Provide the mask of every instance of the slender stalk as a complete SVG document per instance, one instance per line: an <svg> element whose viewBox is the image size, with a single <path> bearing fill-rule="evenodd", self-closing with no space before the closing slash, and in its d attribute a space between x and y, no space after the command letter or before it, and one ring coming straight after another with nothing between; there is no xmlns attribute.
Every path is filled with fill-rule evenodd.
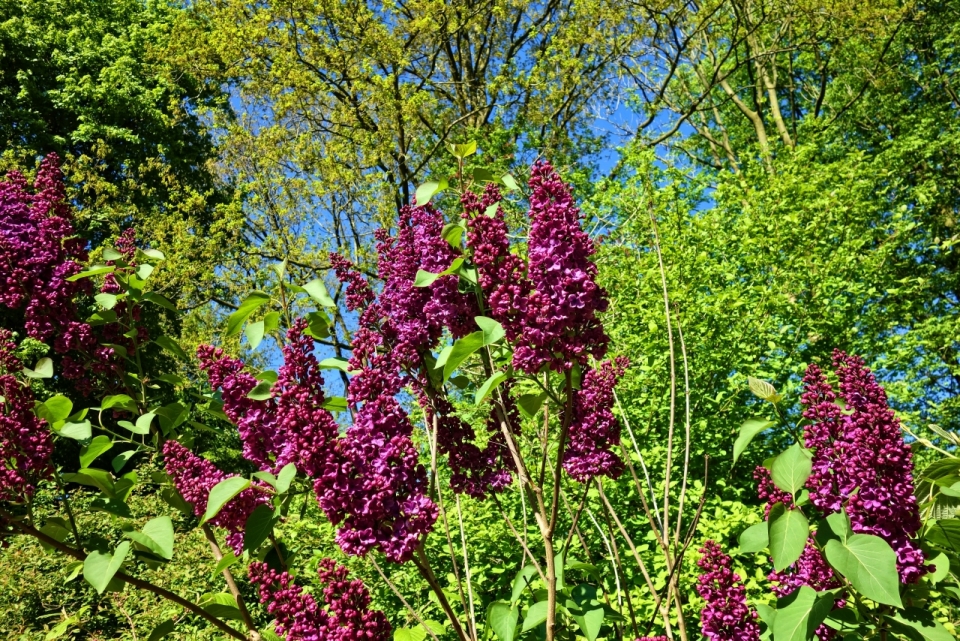
<svg viewBox="0 0 960 641"><path fill-rule="evenodd" d="M470 617L468 622L471 630L473 641L477 641L477 637L476 618L474 606L474 599L471 580L469 564L465 531L462 515L462 510L459 495L456 496L457 512L461 537L462 550L469 605L469 611Z"/></svg>
<svg viewBox="0 0 960 641"><path fill-rule="evenodd" d="M465 633L461 624L444 593L430 565L428 557L425 554L421 543L416 549L416 555L413 560L414 565L433 591L441 607L444 611L454 629L454 631L460 641L471 641L470 637Z"/></svg>
<svg viewBox="0 0 960 641"><path fill-rule="evenodd" d="M640 556L636 547L602 489L602 484L599 479L596 479L596 483L600 497L606 509L609 513L628 546L636 563L647 581L648 587L653 594L657 593L645 564ZM664 625L668 638L673 639L673 634L669 614L669 609L664 607L659 602L657 606L664 621Z"/></svg>
<svg viewBox="0 0 960 641"><path fill-rule="evenodd" d="M433 418L433 431L432 436L428 433L431 449L431 469L433 476L436 502L440 513L448 546L448 551L457 585L459 599L464 610L467 610L467 601L463 591L462 579L459 570L447 512L444 505L439 480L439 468L437 462L438 434L438 421L435 411Z"/></svg>
<svg viewBox="0 0 960 641"><path fill-rule="evenodd" d="M537 571L541 579L546 584L546 578L540 564L530 550L526 542L519 534L516 530L511 520L502 506L499 502L495 495L490 495L493 501L501 511L503 517L509 528L521 546L525 554L533 566Z"/></svg>
<svg viewBox="0 0 960 641"><path fill-rule="evenodd" d="M224 568L222 572L226 583L230 592L235 598L240 614L244 624L250 632L250 637L252 641L259 641L261 637L252 618L236 583L229 568ZM203 524L202 529L210 547L215 560L219 563L223 557L221 549L211 528L207 524Z"/></svg>
<svg viewBox="0 0 960 641"><path fill-rule="evenodd" d="M680 321L677 319L677 330L681 351L684 375L685 421L684 459L682 480L674 539L674 546L679 545L682 519L689 474L689 464L691 444L691 399L688 360Z"/></svg>
<svg viewBox="0 0 960 641"><path fill-rule="evenodd" d="M242 641L247 641L247 637L242 633L234 629L199 606L170 591L144 580L133 577L123 572L116 572L115 577L137 588L145 590L171 601L204 619L229 636ZM88 555L84 552L71 547L25 524L11 521L11 525L23 534L33 537L80 561L84 561Z"/></svg>
<svg viewBox="0 0 960 641"><path fill-rule="evenodd" d="M381 577L391 590L408 610L413 617L426 631L435 641L440 641L431 628L427 626L425 622L411 605L406 600L395 586L385 574L375 560L372 555L368 555L368 558Z"/></svg>
<svg viewBox="0 0 960 641"><path fill-rule="evenodd" d="M78 527L70 503L70 501L59 473L55 466L52 466L54 479L60 493L63 498L64 505L76 544L80 550L83 546L80 537Z"/></svg>

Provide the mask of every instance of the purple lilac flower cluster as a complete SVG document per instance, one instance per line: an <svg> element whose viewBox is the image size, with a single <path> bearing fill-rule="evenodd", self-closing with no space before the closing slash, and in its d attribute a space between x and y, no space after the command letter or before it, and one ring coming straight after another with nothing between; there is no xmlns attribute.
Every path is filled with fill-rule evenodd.
<svg viewBox="0 0 960 641"><path fill-rule="evenodd" d="M619 477L623 470L623 463L613 450L620 444L620 426L612 411L614 400L614 387L629 365L629 360L622 356L610 361L603 362L599 368L588 370L583 379L582 389L576 391L573 404L574 416L569 428L569 442L563 461L564 467L573 478L581 482L586 482L596 476L604 475L613 478Z"/></svg>
<svg viewBox="0 0 960 641"><path fill-rule="evenodd" d="M595 253L594 243L581 228L579 211L568 188L549 163L539 162L532 167L530 181L530 212L531 226L528 238L528 273L533 289L528 299L521 336L514 354L514 367L532 375L546 365L556 371L568 371L575 362L585 366L589 356L599 359L604 356L609 341L596 314L607 309L606 293L595 282L598 267L588 258Z"/></svg>
<svg viewBox="0 0 960 641"><path fill-rule="evenodd" d="M706 602L701 614L701 627L703 635L711 641L756 641L759 637L759 625L756 620L758 615L749 609L746 602L745 589L740 576L732 571L732 559L724 553L718 544L708 540L700 551L703 556L697 563L703 572L698 578L696 591Z"/></svg>
<svg viewBox="0 0 960 641"><path fill-rule="evenodd" d="M93 341L88 324L78 322L73 296L90 288L85 281L71 282L66 279L80 272L87 256L80 241L75 238L58 158L54 153L42 160L31 194L23 175L12 171L0 185L0 266L0 303L9 308L24 310L26 335L44 342L52 341L58 353L89 347Z"/></svg>
<svg viewBox="0 0 960 641"><path fill-rule="evenodd" d="M194 514L199 517L205 513L210 489L229 477L211 462L194 454L178 442L170 440L165 442L162 448L166 473L172 477L176 488L185 501L193 506ZM228 530L227 543L237 555L242 553L245 524L248 517L257 507L268 502L267 495L253 488L248 488L227 503L210 523Z"/></svg>
<svg viewBox="0 0 960 641"><path fill-rule="evenodd" d="M482 449L475 443L476 435L474 428L455 415L453 406L442 397L428 398L426 394L420 393L417 398L425 412L427 424L431 426L436 419L438 452L447 456L451 471L450 486L455 492L463 493L481 500L492 492L501 492L511 484L513 478L507 468L507 459L509 455L500 426L499 418L492 412L487 425L489 436L486 446ZM513 403L508 400L508 419L511 429L519 427L519 416ZM509 400L509 387L500 391Z"/></svg>
<svg viewBox="0 0 960 641"><path fill-rule="evenodd" d="M835 350L833 362L839 382L840 395L846 406L846 412L836 404L837 396L821 371L815 364L810 365L804 379L806 388L802 400L806 408L803 415L812 422L804 428L806 446L813 450L813 471L807 483L812 503L826 515L846 509L854 532L877 535L887 541L897 554L900 578L905 583L914 583L927 572L923 553L912 538L920 528L919 510L914 493L912 454L902 436L899 421L888 404L885 392L861 358Z"/></svg>
<svg viewBox="0 0 960 641"><path fill-rule="evenodd" d="M436 506L425 496L426 474L411 440L412 425L396 398L402 384L391 359L376 353L376 345L371 345L372 356L350 383L350 401L356 412L353 426L341 438L338 424L324 407L323 379L313 349L313 339L303 334L307 324L300 318L288 332L288 343L283 349L284 362L268 401L256 401L246 396L258 381L243 370L243 362L225 356L222 351L205 345L197 351L212 385L221 390L225 414L238 425L246 458L265 470L274 471L293 462L300 472L313 480L318 502L332 523L339 526L336 540L345 553L361 555L376 547L392 560L405 562L436 519Z"/></svg>
<svg viewBox="0 0 960 641"><path fill-rule="evenodd" d="M516 340L522 331L529 296L532 286L526 275L526 265L521 257L511 252L504 212L498 205L502 199L499 188L491 182L486 188L482 197L467 191L461 198L467 226L467 247L471 250L473 263L477 266L479 284L485 295L490 316L502 324L508 341ZM492 217L486 215L487 209L497 205Z"/></svg>
<svg viewBox="0 0 960 641"><path fill-rule="evenodd" d="M652 636L639 637L634 641L668 641L668 637L663 635L659 636L655 636L651 637Z"/></svg>
<svg viewBox="0 0 960 641"><path fill-rule="evenodd" d="M263 563L251 563L248 576L254 585L258 586L261 603L266 605L267 612L277 620L276 632L288 641L389 641L391 629L389 623L382 612L369 609L370 599L368 591L360 580L349 580L347 568L336 564L332 559L322 559L318 568L319 582L323 587L321 603L313 596L294 583L289 574L275 571Z"/></svg>
<svg viewBox="0 0 960 641"><path fill-rule="evenodd" d="M11 340L11 333L6 330L0 330L0 419L0 501L18 501L33 495L37 482L50 475L50 459L53 448L51 433L45 421L36 417L34 410L35 401L29 386L23 384L13 375L23 370L23 365L14 354L16 346Z"/></svg>
<svg viewBox="0 0 960 641"><path fill-rule="evenodd" d="M757 484L757 490L759 498L765 502L764 517L767 518L771 510L776 504L781 503L788 509L794 509L793 496L788 492L786 492L777 487L772 480L770 470L762 466L757 466L753 473L753 477Z"/></svg>

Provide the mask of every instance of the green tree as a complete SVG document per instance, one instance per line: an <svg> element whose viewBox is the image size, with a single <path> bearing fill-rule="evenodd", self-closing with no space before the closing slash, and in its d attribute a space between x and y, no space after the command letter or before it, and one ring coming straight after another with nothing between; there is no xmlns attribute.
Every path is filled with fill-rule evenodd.
<svg viewBox="0 0 960 641"><path fill-rule="evenodd" d="M199 285L208 281L207 261L228 249L235 236L233 190L217 178L214 170L217 154L213 138L198 116L198 109L219 109L224 98L163 55L181 10L166 2L79 0L13 0L0 6L0 143L3 166L31 168L42 155L55 151L63 157L72 198L79 204L79 227L96 245L129 227L136 227L143 240L163 248L171 258L171 273L164 290L194 298L200 295Z"/></svg>

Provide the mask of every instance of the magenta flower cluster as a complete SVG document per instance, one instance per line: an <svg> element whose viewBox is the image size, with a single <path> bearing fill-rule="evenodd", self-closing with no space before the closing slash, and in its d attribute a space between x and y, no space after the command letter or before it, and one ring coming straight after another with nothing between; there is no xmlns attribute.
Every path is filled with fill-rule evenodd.
<svg viewBox="0 0 960 641"><path fill-rule="evenodd" d="M336 564L332 559L321 559L318 569L319 582L323 586L321 602L294 583L292 577L285 572L278 572L263 563L251 563L249 571L250 582L258 587L261 602L276 621L276 632L288 641L389 641L391 628L383 612L369 609L370 597L366 588L360 580L349 580L347 568Z"/></svg>
<svg viewBox="0 0 960 641"><path fill-rule="evenodd" d="M585 483L596 476L604 475L613 478L619 477L623 470L623 463L613 450L620 444L620 427L612 411L614 400L614 387L629 364L629 359L621 356L612 361L603 362L597 369L588 370L583 379L582 388L575 392L573 407L574 416L569 428L569 443L564 454L563 466L572 478Z"/></svg>
<svg viewBox="0 0 960 641"><path fill-rule="evenodd" d="M27 335L43 342L52 343L58 353L89 347L92 340L89 326L78 321L72 297L89 287L83 282L69 282L67 278L81 271L81 264L88 258L81 242L75 238L58 159L54 153L42 160L31 194L23 175L12 171L0 185L0 297L0 303L11 309L23 310Z"/></svg>
<svg viewBox="0 0 960 641"><path fill-rule="evenodd" d="M6 330L0 330L0 402L0 501L20 501L34 494L37 482L49 476L51 471L50 463L53 447L51 432L46 422L34 414L35 401L29 386L20 382L14 374L23 370L23 365L14 353L16 346L11 340L11 333Z"/></svg>
<svg viewBox="0 0 960 641"><path fill-rule="evenodd" d="M750 610L746 602L745 589L740 576L732 570L732 559L713 541L708 540L700 551L702 556L697 563L703 572L698 578L696 588L697 592L706 602L701 614L701 627L703 635L710 641L757 641L760 632L756 613Z"/></svg>
<svg viewBox="0 0 960 641"><path fill-rule="evenodd" d="M211 462L195 454L176 441L171 440L165 442L162 449L166 472L173 480L177 490L187 503L191 504L196 516L201 517L205 512L210 491L219 483L229 477ZM237 555L242 554L244 532L247 519L257 506L268 503L268 494L249 487L227 503L209 523L229 530L226 542Z"/></svg>
<svg viewBox="0 0 960 641"><path fill-rule="evenodd" d="M515 341L523 330L523 322L532 285L526 275L526 265L523 259L515 253L511 253L504 211L499 205L503 197L495 184L489 183L482 197L468 191L461 197L467 228L467 247L471 250L473 262L477 268L480 286L484 293L490 316L502 324L508 341ZM487 209L497 206L492 216L487 215Z"/></svg>
<svg viewBox="0 0 960 641"><path fill-rule="evenodd" d="M396 398L401 383L390 358L373 359L380 367L365 366L350 382L351 403L356 409L353 426L341 437L339 427L329 411L324 409L323 377L313 350L313 339L303 334L306 324L301 318L288 332L288 343L283 349L284 362L268 401L256 401L247 396L258 381L243 370L243 362L226 357L221 350L204 345L197 352L212 385L221 390L225 413L238 427L246 457L262 469L274 472L292 462L304 476L313 479L318 502L332 523L338 526L337 542L347 554L362 555L376 547L390 559L405 562L436 519L436 507L425 495L426 475L410 438L413 427Z"/></svg>
<svg viewBox="0 0 960 641"><path fill-rule="evenodd" d="M594 243L581 228L580 213L568 188L549 163L539 162L532 167L530 181L530 230L528 238L528 276L533 289L527 301L522 331L514 356L514 367L532 375L546 365L556 371L568 371L575 362L585 366L590 355L598 359L603 358L609 340L596 314L607 309L606 293L596 283L597 266L588 258L595 253Z"/></svg>
<svg viewBox="0 0 960 641"><path fill-rule="evenodd" d="M450 485L453 490L481 500L491 493L501 492L512 483L512 476L507 468L509 454L500 425L500 418L496 412L491 413L487 423L488 439L483 449L477 445L475 430L455 414L453 406L446 399L436 396L430 397L421 392L418 399L425 412L427 423L431 428L436 419L438 452L447 456L451 472ZM520 417L509 395L509 385L505 384L501 392L506 400L507 412L506 420L510 429L516 431L520 424Z"/></svg>
<svg viewBox="0 0 960 641"><path fill-rule="evenodd" d="M810 421L804 431L805 445L813 451L813 471L807 482L811 501L824 515L844 511L849 515L853 532L877 535L887 541L897 554L900 579L905 583L914 583L928 571L922 550L912 539L921 527L919 510L914 493L912 453L902 436L899 421L888 404L885 392L861 358L836 351L832 359L839 383L839 397L845 403L846 411L836 404L838 397L816 363L810 365L804 378L805 389L802 400L806 408L803 415Z"/></svg>

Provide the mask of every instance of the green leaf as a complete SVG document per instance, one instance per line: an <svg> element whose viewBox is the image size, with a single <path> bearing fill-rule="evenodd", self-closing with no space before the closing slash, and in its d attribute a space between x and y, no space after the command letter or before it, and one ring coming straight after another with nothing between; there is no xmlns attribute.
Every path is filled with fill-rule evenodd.
<svg viewBox="0 0 960 641"><path fill-rule="evenodd" d="M268 333L277 329L278 330L281 313L276 311L266 313L263 320L265 333Z"/></svg>
<svg viewBox="0 0 960 641"><path fill-rule="evenodd" d="M92 427L89 420L85 420L76 423L72 422L67 422L56 432L61 436L75 440L84 441L90 438L92 434Z"/></svg>
<svg viewBox="0 0 960 641"><path fill-rule="evenodd" d="M105 293L101 293L94 296L95 300L105 309L110 310L114 308L117 303L117 296L113 294Z"/></svg>
<svg viewBox="0 0 960 641"><path fill-rule="evenodd" d="M955 553L960 554L960 519L952 518L938 520L928 528L923 537L931 543L935 544Z"/></svg>
<svg viewBox="0 0 960 641"><path fill-rule="evenodd" d="M476 141L470 141L460 144L448 144L447 147L451 154L455 157L461 160L476 153L477 147Z"/></svg>
<svg viewBox="0 0 960 641"><path fill-rule="evenodd" d="M504 174L500 179L501 183L506 187L508 191L516 191L520 189L518 184L512 175L508 174Z"/></svg>
<svg viewBox="0 0 960 641"><path fill-rule="evenodd" d="M801 556L809 535L809 524L807 519L799 509L788 510L782 503L778 503L772 509L769 516L769 546L774 562L775 571L780 571L793 564Z"/></svg>
<svg viewBox="0 0 960 641"><path fill-rule="evenodd" d="M172 559L175 539L173 526L170 517L166 516L160 516L151 520L142 528L141 533L153 541L156 547L151 548L162 557L168 559Z"/></svg>
<svg viewBox="0 0 960 641"><path fill-rule="evenodd" d="M201 597L199 604L202 608L214 616L222 619L242 621L242 617L233 596L227 593L219 593L217 594L206 594Z"/></svg>
<svg viewBox="0 0 960 641"><path fill-rule="evenodd" d="M115 497L115 487L113 479L109 472L95 468L81 468L78 472L63 474L63 479L68 482L74 482L83 485L94 487L100 490L109 498Z"/></svg>
<svg viewBox="0 0 960 641"><path fill-rule="evenodd" d="M270 483L279 494L286 493L296 474L296 465L293 463L287 463L280 471L273 483Z"/></svg>
<svg viewBox="0 0 960 641"><path fill-rule="evenodd" d="M151 425L153 420L156 416L156 414L152 412L148 412L138 417L135 423L136 428L135 433L140 434L149 434Z"/></svg>
<svg viewBox="0 0 960 641"><path fill-rule="evenodd" d="M117 546L113 555L95 550L88 554L84 562L83 571L84 578L101 594L105 591L109 583L120 569L130 549L130 542L124 541Z"/></svg>
<svg viewBox="0 0 960 641"><path fill-rule="evenodd" d="M739 458L752 441L755 436L767 429L775 425L775 422L765 419L753 418L747 420L741 425L739 435L734 444L733 453L733 463L735 464Z"/></svg>
<svg viewBox="0 0 960 641"><path fill-rule="evenodd" d="M220 511L224 505L250 486L250 481L244 477L234 476L223 480L211 489L209 496L205 513L201 520L201 524L205 523L216 516Z"/></svg>
<svg viewBox="0 0 960 641"><path fill-rule="evenodd" d="M245 526L243 544L244 550L255 552L266 540L272 531L275 520L273 509L267 505L259 505L249 516L246 521Z"/></svg>
<svg viewBox="0 0 960 641"><path fill-rule="evenodd" d="M444 369L443 381L446 382L461 363L483 346L484 336L483 332L479 331L470 334L459 339L454 343L450 352L443 365Z"/></svg>
<svg viewBox="0 0 960 641"><path fill-rule="evenodd" d="M142 263L137 269L137 276L142 280L146 281L154 271L154 267L148 263Z"/></svg>
<svg viewBox="0 0 960 641"><path fill-rule="evenodd" d="M120 472L132 456L136 454L136 450L127 450L114 457L111 461L111 465L116 473Z"/></svg>
<svg viewBox="0 0 960 641"><path fill-rule="evenodd" d="M525 394L520 397L517 402L521 413L527 418L533 418L540 409L547 396L546 391L539 394Z"/></svg>
<svg viewBox="0 0 960 641"><path fill-rule="evenodd" d="M327 397L321 407L331 412L344 412L348 410L347 399L344 397L334 396L336 397Z"/></svg>
<svg viewBox="0 0 960 641"><path fill-rule="evenodd" d="M81 467L87 467L99 456L112 448L113 444L112 440L108 437L104 435L99 435L81 449L80 458Z"/></svg>
<svg viewBox="0 0 960 641"><path fill-rule="evenodd" d="M769 382L757 379L752 377L748 377L748 385L753 394L762 399L775 404L779 402L782 398L776 391L776 389Z"/></svg>
<svg viewBox="0 0 960 641"><path fill-rule="evenodd" d="M175 630L176 625L174 619L167 619L155 627L149 636L148 641L158 641Z"/></svg>
<svg viewBox="0 0 960 641"><path fill-rule="evenodd" d="M252 323L248 323L243 330L247 338L250 350L256 350L264 337L265 327L264 321L263 320Z"/></svg>
<svg viewBox="0 0 960 641"><path fill-rule="evenodd" d="M214 576L219 575L225 570L239 562L240 560L234 553L232 550L228 550L225 555L223 555L217 564L213 573Z"/></svg>
<svg viewBox="0 0 960 641"><path fill-rule="evenodd" d="M949 575L950 569L949 557L945 553L941 552L938 555L929 560L930 564L934 565L935 571L929 574L925 577L931 584L935 585L943 580Z"/></svg>
<svg viewBox="0 0 960 641"><path fill-rule="evenodd" d="M810 453L796 443L774 459L771 474L771 478L777 487L793 496L802 489L812 470L812 459Z"/></svg>
<svg viewBox="0 0 960 641"><path fill-rule="evenodd" d="M496 181L496 179L491 171L484 168L478 167L473 169L473 177L474 181L483 183L494 182Z"/></svg>
<svg viewBox="0 0 960 641"><path fill-rule="evenodd" d="M525 632L546 621L548 605L547 601L541 601L531 605L523 622L522 632Z"/></svg>
<svg viewBox="0 0 960 641"><path fill-rule="evenodd" d="M143 295L143 299L163 308L175 312L179 311L178 310L177 306L164 296L156 292L148 292Z"/></svg>
<svg viewBox="0 0 960 641"><path fill-rule="evenodd" d="M127 411L136 412L138 408L136 402L129 396L125 394L106 396L101 403L101 409L104 410L115 408L119 408Z"/></svg>
<svg viewBox="0 0 960 641"><path fill-rule="evenodd" d="M852 534L845 543L834 539L827 542L824 550L826 558L830 565L851 582L862 595L879 603L902 608L899 590L899 577L896 565L896 555L887 542L876 536L865 534Z"/></svg>
<svg viewBox="0 0 960 641"><path fill-rule="evenodd" d="M887 617L902 634L913 641L953 641L954 637L937 621L929 611L915 607L911 607Z"/></svg>
<svg viewBox="0 0 960 641"><path fill-rule="evenodd" d="M252 389L248 392L247 397L253 400L261 401L270 399L272 395L271 391L273 384L268 381L263 381L259 383Z"/></svg>
<svg viewBox="0 0 960 641"><path fill-rule="evenodd" d="M529 566L524 566L519 570L514 579L512 585L511 602L516 603L521 596L524 590L532 580L532 578L536 573L536 568L531 565Z"/></svg>
<svg viewBox="0 0 960 641"><path fill-rule="evenodd" d="M505 332L501 324L495 320L484 316L479 316L474 319L483 332L483 345L485 346L493 344L499 341L505 336Z"/></svg>
<svg viewBox="0 0 960 641"><path fill-rule="evenodd" d="M185 352L176 341L166 336L160 336L152 341L168 352L181 359L188 362L189 358Z"/></svg>
<svg viewBox="0 0 960 641"><path fill-rule="evenodd" d="M125 259L124 255L114 248L112 247L108 247L103 249L103 258L110 261L121 260Z"/></svg>
<svg viewBox="0 0 960 641"><path fill-rule="evenodd" d="M496 372L485 381L478 390L475 395L475 405L479 406L485 399L497 386L508 378L508 375L504 372Z"/></svg>
<svg viewBox="0 0 960 641"><path fill-rule="evenodd" d="M427 637L427 633L421 626L416 628L398 628L394 630L393 641L422 641Z"/></svg>
<svg viewBox="0 0 960 641"><path fill-rule="evenodd" d="M485 208L483 215L488 218L495 218L499 207L499 203L493 203Z"/></svg>
<svg viewBox="0 0 960 641"><path fill-rule="evenodd" d="M597 601L595 588L586 584L580 584L575 587L572 592L573 599L578 607L579 613L572 613L572 617L577 623L586 638L590 641L595 641L603 624L604 616L604 607Z"/></svg>
<svg viewBox="0 0 960 641"><path fill-rule="evenodd" d="M806 641L814 637L815 630L825 619L833 607L836 597L833 593L827 592L819 597L814 589L804 585L789 595L778 600L775 617L772 626L773 636L776 641Z"/></svg>
<svg viewBox="0 0 960 641"><path fill-rule="evenodd" d="M447 179L443 178L438 181L428 181L419 186L416 190L415 195L416 205L421 207L425 205L437 194L449 187Z"/></svg>
<svg viewBox="0 0 960 641"><path fill-rule="evenodd" d="M73 404L71 400L62 395L56 395L46 400L42 405L43 410L42 413L38 411L38 415L46 420L51 424L68 418L72 412Z"/></svg>
<svg viewBox="0 0 960 641"><path fill-rule="evenodd" d="M303 285L303 288L310 297L321 306L333 308L336 307L336 303L329 294L324 282L320 279L315 279Z"/></svg>
<svg viewBox="0 0 960 641"><path fill-rule="evenodd" d="M71 276L65 280L72 282L85 278L102 274L112 273L116 270L114 266L110 266L96 265L87 270Z"/></svg>
<svg viewBox="0 0 960 641"><path fill-rule="evenodd" d="M261 306L270 300L270 296L263 292L255 291L248 295L239 306L237 310L230 315L227 320L226 336L229 337L238 334L246 320Z"/></svg>
<svg viewBox="0 0 960 641"><path fill-rule="evenodd" d="M845 512L839 512L828 515L825 520L831 531L841 542L845 542L853 534L849 519Z"/></svg>
<svg viewBox="0 0 960 641"><path fill-rule="evenodd" d="M765 522L754 525L746 529L739 537L739 545L741 553L757 553L767 548L769 544L768 524Z"/></svg>
<svg viewBox="0 0 960 641"><path fill-rule="evenodd" d="M497 637L502 641L513 641L516 631L519 615L519 608L512 606L510 602L504 601L495 601L489 605L487 620Z"/></svg>
<svg viewBox="0 0 960 641"><path fill-rule="evenodd" d="M37 361L37 362L33 370L25 367L23 369L23 374L29 378L38 379L43 379L52 378L53 374L53 361L47 357L43 357Z"/></svg>
<svg viewBox="0 0 960 641"><path fill-rule="evenodd" d="M140 252L146 256L155 260L165 260L165 256L160 250L154 249L141 249Z"/></svg>
<svg viewBox="0 0 960 641"><path fill-rule="evenodd" d="M461 246L462 238L465 228L459 223L447 223L443 228L441 232L441 237L453 247L458 248Z"/></svg>
<svg viewBox="0 0 960 641"><path fill-rule="evenodd" d="M432 273L418 268L413 286L420 288L427 287L431 285L440 277L440 273Z"/></svg>
<svg viewBox="0 0 960 641"><path fill-rule="evenodd" d="M350 369L348 360L332 357L321 360L318 364L319 369L337 369L347 373L353 373Z"/></svg>

